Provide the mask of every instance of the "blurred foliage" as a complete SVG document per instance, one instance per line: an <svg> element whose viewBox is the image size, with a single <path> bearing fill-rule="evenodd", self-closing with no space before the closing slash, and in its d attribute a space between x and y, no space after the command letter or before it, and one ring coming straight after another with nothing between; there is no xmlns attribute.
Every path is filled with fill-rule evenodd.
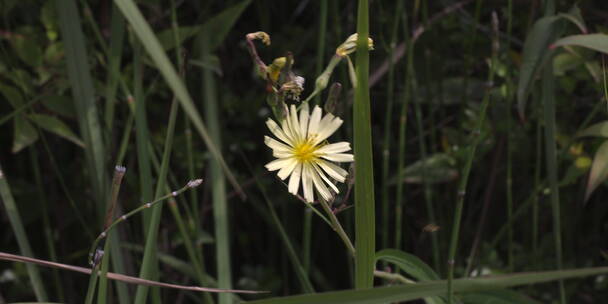
<svg viewBox="0 0 608 304"><path fill-rule="evenodd" d="M608 164L606 85L606 36L595 36L596 45L567 42L556 48L538 47L538 59L554 51L551 63L536 60L523 81L521 70L526 65L525 42L542 13L542 1L513 1L513 29L510 38L506 32L508 11L506 1L469 1L461 8L442 15L441 11L459 1L408 1L406 5L410 32L405 34L400 23L397 47L403 47L403 37L429 21L415 45L414 62L418 86L413 100L421 105L424 130L417 130L413 110L408 111L405 175L399 176L397 167L399 110L391 114L390 130L383 129L387 97L388 74L380 66L388 62L391 25L395 18L393 1L370 1L370 33L377 47L370 55L370 72L380 80L371 83L373 145L378 173L382 152L390 155L389 203L393 206L395 183L405 182L404 250L430 265L430 233L437 234L442 258L446 258L458 179L468 151L484 93L490 89L491 99L487 120L477 136L482 136L469 181L456 269L459 276L465 276L465 263L473 263L471 275L554 269L555 265L551 216L542 140L536 133L544 127L539 96L538 68L552 63L556 77L557 141L565 269L606 265L608 225ZM302 292L254 179L272 189L273 203L298 253L301 246L305 205L289 195L285 187L262 167L272 158L262 139L268 132L264 122L272 113L266 102L266 83L258 78L245 43L245 34L262 30L272 35L272 45L257 47L261 58L267 63L289 51L294 55L293 72L306 78L303 97L314 89L316 55L321 51L329 59L338 44L355 31L356 1L330 1L324 51L317 49L319 3L315 1L176 1L180 48L188 54L197 54L201 46L200 35L208 36L212 55L203 59L188 57L185 81L198 109L202 113L201 69L212 69L216 78L223 156L250 198L241 202L232 187L228 190L234 288L270 290L274 295L290 295ZM84 266L90 244L102 226L88 176L83 143L67 73L65 52L57 18L56 0L5 0L0 3L0 159L36 257ZM123 80L115 101L104 98L108 80L108 53L113 9L111 1L79 1L97 107L101 114L107 102L116 102L113 126L102 125L106 143L105 166L110 173L115 164L124 134L131 134L123 163L128 169L119 199L123 212L141 205L134 129L127 130L131 101L124 88L133 89L134 32L127 26L119 77ZM325 222L313 218L310 277L317 291L351 288L351 259ZM210 283L216 275L210 184L205 183L194 206L178 200L194 244L202 251ZM145 58L144 91L152 149L162 151L172 93L149 58ZM189 267L183 239L171 215L163 214L159 239L161 281L197 283ZM574 10L571 1L557 1L557 12L570 13L555 21L563 36L608 32L608 3L601 1L580 1ZM466 303L520 303L551 302L558 298L557 288L549 283L512 292L502 291L474 294L462 299ZM176 58L175 40L168 0L137 2L171 59ZM24 265L0 261L0 303L34 299ZM55 288L50 270L41 268L51 299L71 303L83 302L87 283L79 273L59 272L60 287ZM180 111L170 169L170 188L176 189L189 179L185 115ZM608 297L607 276L568 281L565 288L572 303L598 303ZM514 218L514 269L508 269L506 235L498 233L506 226L506 146L512 154ZM336 110L346 122L336 137L352 139L351 117L352 91L346 64L339 64L331 78L344 86ZM139 217L133 218L120 231L125 248L134 249L145 242ZM12 253L20 252L4 209L0 209L0 249ZM196 176L203 177L211 156L203 142L194 136L192 165ZM405 93L406 69L403 54L395 64L395 104L400 107ZM492 39L491 12L499 14L500 45L497 63L490 65ZM190 293L163 289L162 302L201 300ZM430 184L437 222L429 223L423 188ZM131 249L126 260L128 273L138 273L142 253ZM349 235L354 236L352 207L339 214ZM428 151L426 158L421 157L417 141L421 135ZM384 152L381 138L390 132L391 149ZM466 260L475 242L480 242L474 260ZM43 183L38 186L33 176L38 165ZM489 70L496 76L493 84L483 82ZM336 200L351 205L353 198L342 195ZM478 23L475 19L475 2L481 2ZM445 278L445 264L433 271ZM532 204L538 204L538 219L534 220ZM388 221L393 228L393 218L378 218L378 222ZM41 195L49 208L42 212ZM249 172L244 158L255 167Z"/></svg>

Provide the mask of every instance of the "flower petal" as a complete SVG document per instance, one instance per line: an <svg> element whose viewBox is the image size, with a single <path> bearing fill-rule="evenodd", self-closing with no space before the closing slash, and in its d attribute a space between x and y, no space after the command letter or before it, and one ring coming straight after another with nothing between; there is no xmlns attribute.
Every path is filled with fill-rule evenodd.
<svg viewBox="0 0 608 304"><path fill-rule="evenodd" d="M319 124L321 117L322 112L320 107L319 106L315 106L311 115L310 118L308 126L307 138L309 138L318 132Z"/></svg>
<svg viewBox="0 0 608 304"><path fill-rule="evenodd" d="M288 122L289 127L291 130L294 136L294 140L299 141L301 141L303 138L300 131L300 126L297 115L297 110L294 104L290 105L290 109L287 120Z"/></svg>
<svg viewBox="0 0 608 304"><path fill-rule="evenodd" d="M264 166L270 171L274 171L282 168L290 164L293 160L289 158L282 158L274 160Z"/></svg>
<svg viewBox="0 0 608 304"><path fill-rule="evenodd" d="M291 174L298 162L296 159L292 158L287 158L291 161L281 168L277 174L278 177L282 180L284 180Z"/></svg>
<svg viewBox="0 0 608 304"><path fill-rule="evenodd" d="M295 168L293 171L289 180L288 189L291 194L296 195L298 194L299 187L300 181L302 174L302 165L301 163L297 163Z"/></svg>
<svg viewBox="0 0 608 304"><path fill-rule="evenodd" d="M309 117L309 109L308 102L305 103L301 105L299 120L300 126L300 134L304 140L307 136L307 133Z"/></svg>
<svg viewBox="0 0 608 304"><path fill-rule="evenodd" d="M277 158L284 158L293 157L294 155L294 153L290 151L289 152L283 151L281 151L273 150L273 154L272 155Z"/></svg>
<svg viewBox="0 0 608 304"><path fill-rule="evenodd" d="M328 138L330 136L343 124L343 120L330 114L327 114L320 123L317 137L314 139L313 144L317 144ZM329 120L325 118L330 117Z"/></svg>
<svg viewBox="0 0 608 304"><path fill-rule="evenodd" d="M316 172L323 180L327 185L329 185L336 194L340 192L339 191L335 184L332 183L325 175L318 165L315 164L313 165Z"/></svg>
<svg viewBox="0 0 608 304"><path fill-rule="evenodd" d="M339 143L328 144L321 147L314 152L318 155L325 154L331 154L344 152L349 151L351 150L349 142L337 142Z"/></svg>
<svg viewBox="0 0 608 304"><path fill-rule="evenodd" d="M271 119L266 120L266 124L269 129L272 133L274 135L279 139L285 143L290 144L291 142L280 126L273 120Z"/></svg>
<svg viewBox="0 0 608 304"><path fill-rule="evenodd" d="M308 165L302 164L303 168L302 175L302 180L303 192L305 200L309 203L312 203L314 200L313 184L312 175L312 169L310 169Z"/></svg>
<svg viewBox="0 0 608 304"><path fill-rule="evenodd" d="M319 159L318 161L317 159L317 164L331 177L336 180L340 182L344 182L346 177L348 174L348 172L340 167L330 162L325 161L321 159Z"/></svg>
<svg viewBox="0 0 608 304"><path fill-rule="evenodd" d="M274 151L281 152L291 152L292 148L268 136L264 136L264 143Z"/></svg>
<svg viewBox="0 0 608 304"><path fill-rule="evenodd" d="M329 190L325 184L324 184L316 170L311 167L313 167L312 165L308 166L308 167L311 172L312 179L314 184L315 188L322 197L324 200L330 202L333 197L332 193Z"/></svg>
<svg viewBox="0 0 608 304"><path fill-rule="evenodd" d="M354 157L353 154L339 153L334 153L336 154L332 154L322 155L321 157L327 160L333 161L336 162L350 162L354 161Z"/></svg>

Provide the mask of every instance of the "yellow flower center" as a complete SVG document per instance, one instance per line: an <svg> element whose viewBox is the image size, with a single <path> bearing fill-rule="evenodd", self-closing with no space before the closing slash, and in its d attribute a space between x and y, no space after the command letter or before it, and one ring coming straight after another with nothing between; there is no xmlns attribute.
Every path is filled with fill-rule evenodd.
<svg viewBox="0 0 608 304"><path fill-rule="evenodd" d="M312 145L309 141L302 141L302 142L294 146L293 153L295 158L301 163L315 160L317 158L314 152L320 147Z"/></svg>

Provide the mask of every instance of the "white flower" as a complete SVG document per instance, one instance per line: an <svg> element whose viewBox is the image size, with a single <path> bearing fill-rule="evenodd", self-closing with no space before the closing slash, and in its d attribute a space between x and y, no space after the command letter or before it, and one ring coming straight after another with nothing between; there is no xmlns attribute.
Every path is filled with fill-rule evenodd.
<svg viewBox="0 0 608 304"><path fill-rule="evenodd" d="M314 202L313 186L324 200L330 201L333 197L333 193L339 193L338 189L328 176L339 182L344 182L348 172L332 162L351 162L355 160L352 154L343 153L351 150L349 142L341 142L330 144L325 140L338 129L344 121L328 112L322 119L322 109L316 105L310 115L308 103L303 103L299 112L299 117L295 106L292 104L280 126L272 119L268 119L266 123L270 130L280 141L265 135L265 144L273 150L273 156L277 158L264 166L270 171L280 170L277 175L283 180L290 176L288 187L290 193L297 195L301 181L303 191L303 195L307 202Z"/></svg>

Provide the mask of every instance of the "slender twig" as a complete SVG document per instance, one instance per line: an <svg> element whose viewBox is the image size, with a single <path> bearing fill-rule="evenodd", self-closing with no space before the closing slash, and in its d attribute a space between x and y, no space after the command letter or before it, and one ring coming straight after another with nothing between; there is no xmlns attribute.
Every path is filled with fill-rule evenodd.
<svg viewBox="0 0 608 304"><path fill-rule="evenodd" d="M98 264L94 261L96 258L94 252L96 249L99 242L107 236L107 233L120 223L126 220L133 215L143 210L151 207L163 201L176 196L184 192L189 189L199 186L202 182L202 179L190 180L183 188L176 191L174 191L151 202L146 203L139 207L119 217L113 222L102 232L99 235L94 241L89 254L89 261L90 265L94 265ZM101 259L101 256L96 257Z"/></svg>
<svg viewBox="0 0 608 304"><path fill-rule="evenodd" d="M320 203L321 205L328 215L331 221L331 226L334 231L339 235L341 239L344 243L353 257L356 255L355 248L352 243L336 216L334 212L323 198L320 198Z"/></svg>
<svg viewBox="0 0 608 304"><path fill-rule="evenodd" d="M238 290L234 289L223 289L193 286L186 286L160 282L147 280L120 274L108 272L106 276L110 279L133 284L172 288L194 291L220 293L224 292L235 293L246 293L251 294L266 293L267 291ZM93 269L59 263L43 260L1 252L0 253L0 260L19 262L39 265L67 270L87 274L91 274Z"/></svg>

